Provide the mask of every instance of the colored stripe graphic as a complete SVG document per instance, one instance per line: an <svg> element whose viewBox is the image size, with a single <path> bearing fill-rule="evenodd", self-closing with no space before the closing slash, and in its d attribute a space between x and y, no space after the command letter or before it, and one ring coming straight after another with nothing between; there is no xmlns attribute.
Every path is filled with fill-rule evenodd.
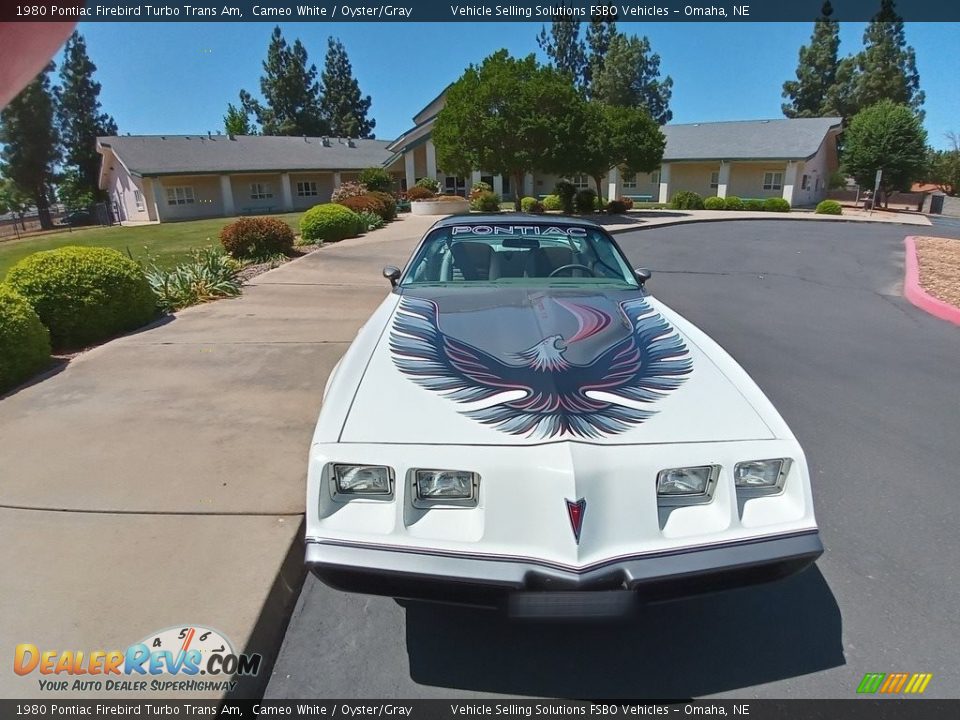
<svg viewBox="0 0 960 720"><path fill-rule="evenodd" d="M856 691L856 692L861 693L872 694L877 692L881 684L886 676L885 673L866 673Z"/></svg>
<svg viewBox="0 0 960 720"><path fill-rule="evenodd" d="M898 672L896 673L866 673L857 688L856 692L862 694L923 694L933 677L932 673L908 673Z"/></svg>

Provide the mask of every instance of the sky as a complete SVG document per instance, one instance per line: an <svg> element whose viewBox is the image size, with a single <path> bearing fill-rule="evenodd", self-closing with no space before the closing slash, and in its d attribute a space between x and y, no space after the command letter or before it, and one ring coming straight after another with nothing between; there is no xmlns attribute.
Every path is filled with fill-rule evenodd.
<svg viewBox="0 0 960 720"><path fill-rule="evenodd" d="M240 88L256 94L273 23L237 23L82 23L77 27L86 38L90 56L98 68L103 108L117 119L121 134L193 134L223 131L222 118L228 102L237 103ZM514 56L535 53L545 60L536 43L540 23L281 23L285 39L301 38L312 62L322 69L328 35L339 37L346 47L362 92L371 95L376 138L393 139L412 126L412 116L462 73L466 66L505 46ZM674 123L781 118L781 83L794 77L799 46L809 41L813 23L619 23L617 27L629 34L646 34L662 60L661 71L675 80L671 105ZM906 40L915 48L922 89L926 92L926 126L931 146L945 149L947 131L960 132L960 54L956 53L960 23L907 23ZM841 23L841 56L859 51L865 23Z"/></svg>

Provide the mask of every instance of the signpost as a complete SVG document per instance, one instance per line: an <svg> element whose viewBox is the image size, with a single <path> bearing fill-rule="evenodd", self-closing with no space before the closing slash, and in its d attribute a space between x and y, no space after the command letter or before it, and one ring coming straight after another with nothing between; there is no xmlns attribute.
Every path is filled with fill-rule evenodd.
<svg viewBox="0 0 960 720"><path fill-rule="evenodd" d="M882 168L877 170L875 178L875 184L873 194L871 201L870 212L871 216L877 201L877 197L882 177L883 170Z"/></svg>

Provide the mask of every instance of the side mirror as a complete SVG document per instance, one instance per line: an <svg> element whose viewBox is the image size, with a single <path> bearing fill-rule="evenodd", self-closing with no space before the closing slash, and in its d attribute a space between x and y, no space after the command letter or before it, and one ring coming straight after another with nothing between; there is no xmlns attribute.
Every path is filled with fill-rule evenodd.
<svg viewBox="0 0 960 720"><path fill-rule="evenodd" d="M633 271L635 276L641 285L645 285L646 282L652 277L652 273L649 269L645 268L637 268Z"/></svg>
<svg viewBox="0 0 960 720"><path fill-rule="evenodd" d="M402 271L396 266L389 265L384 267L382 273L384 278L388 279L390 282L392 287L396 287Z"/></svg>

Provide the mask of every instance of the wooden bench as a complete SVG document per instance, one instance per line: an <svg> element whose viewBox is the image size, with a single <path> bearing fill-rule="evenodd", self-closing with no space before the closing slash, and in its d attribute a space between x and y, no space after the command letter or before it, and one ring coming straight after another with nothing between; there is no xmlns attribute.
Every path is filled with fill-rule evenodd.
<svg viewBox="0 0 960 720"><path fill-rule="evenodd" d="M635 195L625 194L620 197L628 198L634 202L654 202L654 199L652 195Z"/></svg>

